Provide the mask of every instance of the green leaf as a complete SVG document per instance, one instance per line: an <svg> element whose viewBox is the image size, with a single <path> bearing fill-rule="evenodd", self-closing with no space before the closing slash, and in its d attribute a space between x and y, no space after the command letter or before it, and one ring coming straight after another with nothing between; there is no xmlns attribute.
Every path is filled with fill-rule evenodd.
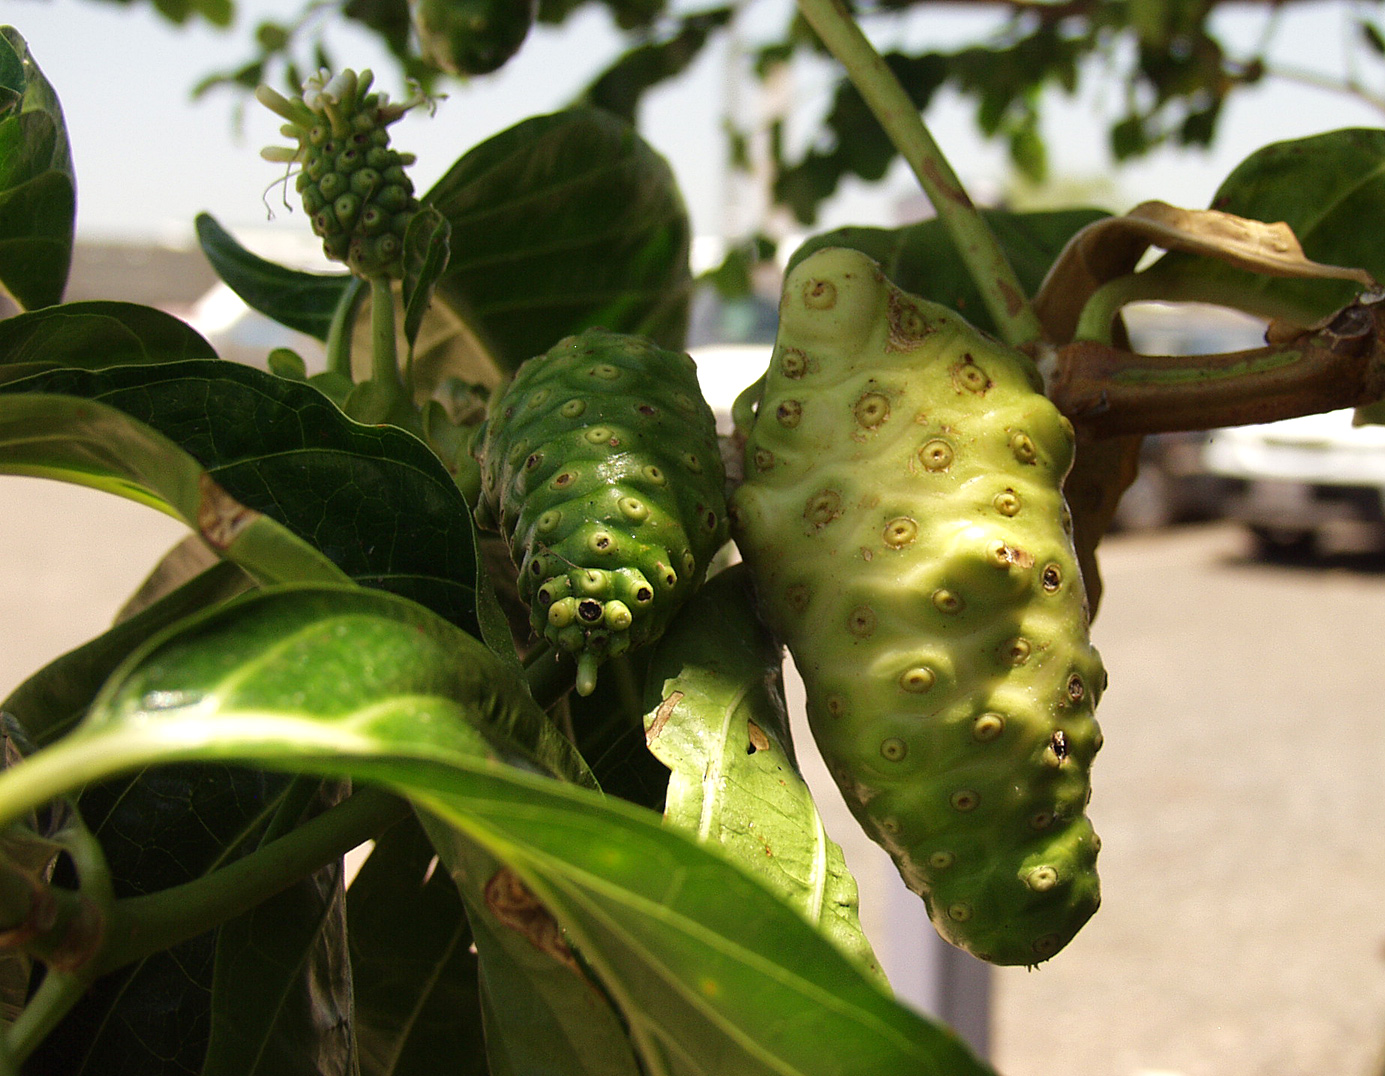
<svg viewBox="0 0 1385 1076"><path fill-rule="evenodd" d="M1345 129L1262 147L1235 168L1219 188L1210 204L1213 209L1269 223L1284 221L1293 230L1308 258L1324 264L1365 269L1378 280L1385 280L1385 249L1373 225L1385 215L1385 129ZM1223 301L1265 316L1281 316L1307 325L1347 304L1359 288L1350 282L1282 278L1245 272L1214 260L1181 253L1168 253L1148 271L1164 285L1182 293L1197 292L1209 302Z"/></svg>
<svg viewBox="0 0 1385 1076"><path fill-rule="evenodd" d="M41 371L63 367L98 369L110 366L157 363L217 357L211 345L185 322L155 308L131 303L108 301L85 301L58 305L0 320L0 383Z"/></svg>
<svg viewBox="0 0 1385 1076"><path fill-rule="evenodd" d="M202 608L216 604L244 591L251 584L244 572L230 561L221 561L152 604L87 643L64 654L24 680L0 705L0 711L15 715L35 744L41 746L65 734L82 717L95 694L121 661L154 634Z"/></svg>
<svg viewBox="0 0 1385 1076"><path fill-rule="evenodd" d="M709 850L663 825L655 814L544 775L538 761L550 729L523 690L483 646L411 602L361 588L289 587L249 595L147 645L106 688L81 728L0 778L0 823L78 784L160 760L218 757L376 782L396 790L507 865L554 916L625 1016L647 1070L674 1073L982 1076L990 1072L949 1032L896 1003L770 891Z"/></svg>
<svg viewBox="0 0 1385 1076"><path fill-rule="evenodd" d="M437 854L416 820L410 816L381 835L347 892L347 904L352 974L355 985L354 1022L362 1076L435 1076L444 1057L453 1076L488 1076L482 1032L476 956L471 950L472 935L461 900L446 870L436 869Z"/></svg>
<svg viewBox="0 0 1385 1076"><path fill-rule="evenodd" d="M688 264L691 226L669 165L627 124L598 110L574 109L524 121L475 147L455 163L424 198L450 222L452 257L437 289L437 299L474 332L496 370L507 373L565 336L593 325L648 336L665 346L682 347L692 278Z"/></svg>
<svg viewBox="0 0 1385 1076"><path fill-rule="evenodd" d="M13 27L0 27L0 65L4 71L5 92L0 96L0 282L22 307L30 309L60 302L70 268L75 231L76 185L64 119L57 95L31 56L26 42Z"/></svg>
<svg viewBox="0 0 1385 1076"><path fill-rule="evenodd" d="M348 273L313 273L290 269L262 258L247 250L209 214L201 213L195 219L197 236L204 253L219 276L248 306L285 326L326 341L336 311L354 278Z"/></svg>
<svg viewBox="0 0 1385 1076"><path fill-rule="evenodd" d="M469 508L438 458L415 437L392 426L368 426L353 422L315 388L238 364L203 361L124 367L101 371L55 370L0 386L0 407L7 392L44 392L93 400L127 414L179 445L233 501L277 523L322 553L356 582L410 596L469 630L475 630L474 533ZM194 487L183 494L195 506L198 477L188 476Z"/></svg>
<svg viewBox="0 0 1385 1076"><path fill-rule="evenodd" d="M887 277L906 291L952 308L982 331L995 332L979 292L940 222L935 219L897 229L848 227L819 235L805 242L790 258L789 270L814 251L833 246L855 248L880 263ZM1067 240L1084 226L1109 214L1093 208L1021 213L982 209L982 215L994 233L1028 295L1033 295Z"/></svg>
<svg viewBox="0 0 1385 1076"><path fill-rule="evenodd" d="M263 582L290 579L338 580L344 577L331 561L272 518L250 510L231 498L196 460L164 436L124 412L99 402L62 395L8 393L0 393L0 473L49 477L105 490L159 509L183 521L203 536L226 557Z"/></svg>
<svg viewBox="0 0 1385 1076"><path fill-rule="evenodd" d="M418 336L423 318L431 302L438 279L446 268L450 254L449 244L450 224L433 206L423 206L410 221L404 237L404 275L402 285L405 337L411 349Z"/></svg>
<svg viewBox="0 0 1385 1076"><path fill-rule="evenodd" d="M758 619L745 566L739 564L713 578L695 596L655 649L647 682L645 723L650 750L671 770L665 815L669 824L716 848L761 880L870 974L885 980L859 922L858 892L839 846L828 837L811 794L796 765L782 683L782 650Z"/></svg>

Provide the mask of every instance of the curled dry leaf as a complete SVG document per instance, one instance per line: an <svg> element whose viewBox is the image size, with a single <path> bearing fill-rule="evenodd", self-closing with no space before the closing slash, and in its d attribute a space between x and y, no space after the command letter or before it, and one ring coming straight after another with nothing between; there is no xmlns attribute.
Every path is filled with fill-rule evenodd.
<svg viewBox="0 0 1385 1076"><path fill-rule="evenodd" d="M1049 339L1060 344L1070 340L1084 306L1096 290L1109 281L1132 272L1149 247L1209 257L1252 272L1284 277L1352 280L1370 288L1376 281L1363 269L1324 265L1308 259L1291 228L1283 222L1267 223L1215 210L1182 209L1156 200L1140 204L1123 216L1106 218L1085 227L1070 240L1050 270L1036 298L1035 306Z"/></svg>

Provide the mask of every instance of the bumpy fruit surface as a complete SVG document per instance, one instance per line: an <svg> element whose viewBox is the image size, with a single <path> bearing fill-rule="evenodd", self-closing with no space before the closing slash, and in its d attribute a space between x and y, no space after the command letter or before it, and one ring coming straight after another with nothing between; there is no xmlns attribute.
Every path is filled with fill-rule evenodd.
<svg viewBox="0 0 1385 1076"><path fill-rule="evenodd" d="M1088 634L1088 613L1060 486L1075 454L1072 427L1043 395L1031 360L985 336L943 307L906 294L885 280L876 264L855 251L828 248L802 261L785 282L778 337L746 449L746 480L731 501L734 536L753 572L764 615L791 651L807 686L809 725L848 803L869 834L891 853L907 885L925 898L934 924L945 939L994 964L1035 964L1055 954L1098 907L1097 838L1085 814L1091 762L1102 741L1093 712L1106 675Z"/></svg>
<svg viewBox="0 0 1385 1076"><path fill-rule="evenodd" d="M394 105L384 93L370 92L372 72L345 70L330 78L325 71L309 81L300 97L288 99L263 86L257 90L257 99L288 121L280 131L297 143L293 148L270 147L261 152L268 159L301 165L294 182L327 257L347 264L355 274L367 279L379 276L401 278L404 231L420 207L405 169L415 158L391 148L388 127L421 102L421 98Z"/></svg>
<svg viewBox="0 0 1385 1076"><path fill-rule="evenodd" d="M519 569L519 595L530 606L532 628L555 646L578 655L578 692L590 694L600 661L658 637L675 611L700 584L712 555L725 542L727 530L723 467L717 446L714 416L701 395L692 358L632 336L591 329L524 363L504 392L495 398L475 443L484 483L476 520L503 532Z"/></svg>
<svg viewBox="0 0 1385 1076"><path fill-rule="evenodd" d="M411 0L412 17L424 58L443 70L458 76L483 75L497 70L518 51L533 24L536 13L536 0Z"/></svg>

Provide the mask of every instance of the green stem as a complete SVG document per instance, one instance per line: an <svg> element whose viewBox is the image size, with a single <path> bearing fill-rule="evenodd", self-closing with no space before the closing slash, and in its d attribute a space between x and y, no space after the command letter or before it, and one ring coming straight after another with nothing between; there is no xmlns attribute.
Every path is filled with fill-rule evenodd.
<svg viewBox="0 0 1385 1076"><path fill-rule="evenodd" d="M390 279L381 275L370 278L371 298L371 336L372 350L371 379L383 389L388 386L393 397L395 388L401 398L404 394L404 386L398 361L396 329L393 292Z"/></svg>
<svg viewBox="0 0 1385 1076"><path fill-rule="evenodd" d="M409 809L407 802L381 790L367 787L260 849L208 875L167 890L118 902L113 908L107 933L108 941L98 961L97 974L103 974L194 937L256 907L290 885L334 861L405 817Z"/></svg>
<svg viewBox="0 0 1385 1076"><path fill-rule="evenodd" d="M999 335L1013 346L1042 338L1042 327L1008 259L929 132L918 111L890 69L839 0L797 0L801 14L837 60L918 179L982 295Z"/></svg>
<svg viewBox="0 0 1385 1076"><path fill-rule="evenodd" d="M356 313L364 293L364 282L353 276L348 282L333 313L326 342L326 358L328 371L340 374L352 380L351 342Z"/></svg>

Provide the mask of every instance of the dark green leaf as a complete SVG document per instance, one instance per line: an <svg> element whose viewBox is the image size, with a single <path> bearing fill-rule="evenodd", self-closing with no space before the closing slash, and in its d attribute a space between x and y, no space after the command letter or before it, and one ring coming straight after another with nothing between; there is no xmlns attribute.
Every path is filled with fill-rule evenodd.
<svg viewBox="0 0 1385 1076"><path fill-rule="evenodd" d="M161 434L122 411L102 403L66 395L14 392L12 384L0 392L0 472L54 478L112 492L167 512L206 537L226 557L260 580L340 580L345 577L331 561L271 517L248 511L225 493L194 458ZM124 367L126 371L158 368Z"/></svg>
<svg viewBox="0 0 1385 1076"><path fill-rule="evenodd" d="M0 381L8 381L47 369L66 367L97 369L112 366L217 358L210 344L182 320L151 307L130 303L107 301L88 301L53 306L19 315L0 321Z"/></svg>
<svg viewBox="0 0 1385 1076"><path fill-rule="evenodd" d="M983 331L995 331L979 292L939 221L932 220L898 229L846 228L816 236L797 250L790 259L790 269L814 250L838 245L859 250L879 262L887 277L904 290L954 309ZM1108 214L1091 208L1027 213L983 210L982 214L1012 265L1026 294L1033 295L1062 247L1080 228Z"/></svg>
<svg viewBox="0 0 1385 1076"><path fill-rule="evenodd" d="M562 337L592 325L645 335L666 346L682 347L691 282L688 260L691 228L669 165L627 124L601 111L577 109L527 120L482 143L460 159L424 198L450 222L452 256L435 296L472 329L499 371L509 372Z"/></svg>
<svg viewBox="0 0 1385 1076"><path fill-rule="evenodd" d="M347 903L352 973L355 986L355 1026L362 1076L436 1076L441 1058L448 1059L448 1072L456 1076L488 1076L482 1031L476 957L464 908L447 871L437 868L435 849L412 816L382 834L347 892Z"/></svg>
<svg viewBox="0 0 1385 1076"><path fill-rule="evenodd" d="M411 219L404 238L404 275L402 285L404 333L410 347L415 343L424 317L431 302L438 279L446 268L450 254L449 242L450 226L434 206L424 206Z"/></svg>
<svg viewBox="0 0 1385 1076"><path fill-rule="evenodd" d="M294 587L248 595L145 647L108 687L81 728L0 779L0 823L76 784L155 760L230 758L372 781L395 789L506 865L555 918L619 1006L648 1068L673 1073L981 1076L990 1072L952 1034L895 1002L772 893L707 849L662 825L657 815L541 774L524 745L546 741L545 724L527 696L483 646L410 602L361 588Z"/></svg>
<svg viewBox="0 0 1385 1076"><path fill-rule="evenodd" d="M1319 263L1364 269L1378 280L1385 280L1385 249L1373 224L1385 216L1385 129L1346 129L1270 145L1258 150L1233 170L1215 194L1210 208L1269 223L1284 221L1294 232L1308 258ZM1307 325L1346 304L1358 288L1349 282L1289 279L1245 272L1206 258L1170 252L1149 271L1184 293L1195 289L1210 302L1222 300L1266 316L1282 316Z"/></svg>
<svg viewBox="0 0 1385 1076"><path fill-rule="evenodd" d="M295 270L267 261L247 250L210 215L202 212L195 221L199 243L216 272L248 306L288 327L325 341L335 313L355 280L350 273L324 274Z"/></svg>
<svg viewBox="0 0 1385 1076"><path fill-rule="evenodd" d="M353 422L312 386L236 364L205 361L145 366L128 366L97 372L61 369L4 385L3 392L43 392L85 398L122 411L181 446L235 501L280 523L327 556L357 582L413 597L456 623L476 631L472 521L468 507L439 459L414 436L391 426L366 426Z"/></svg>
<svg viewBox="0 0 1385 1076"><path fill-rule="evenodd" d="M58 98L30 54L25 40L11 27L0 27L0 50L5 56L6 99L0 101L0 285L4 286L22 307L31 309L60 302L70 268L75 229L76 187L66 129Z"/></svg>

